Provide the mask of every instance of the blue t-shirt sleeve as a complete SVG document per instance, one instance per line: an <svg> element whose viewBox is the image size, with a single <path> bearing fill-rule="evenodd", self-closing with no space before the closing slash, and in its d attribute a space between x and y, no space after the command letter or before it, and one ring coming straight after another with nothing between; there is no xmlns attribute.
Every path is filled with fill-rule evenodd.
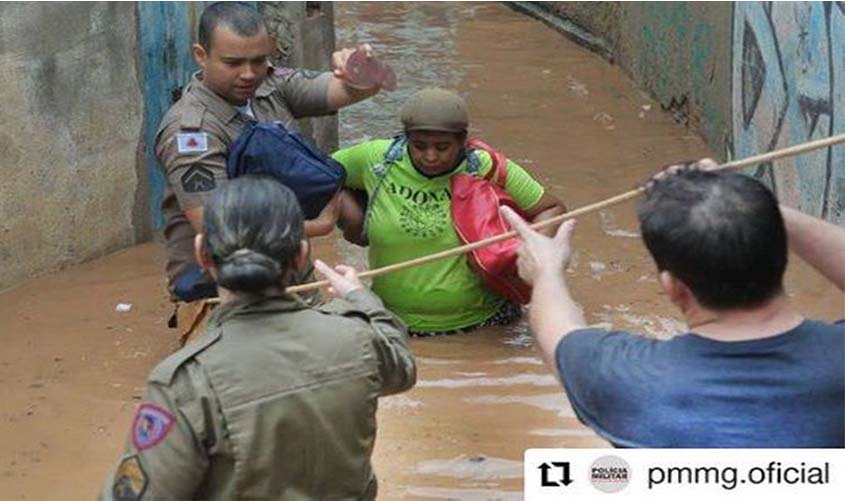
<svg viewBox="0 0 845 501"><path fill-rule="evenodd" d="M647 375L642 372L640 362L650 358L649 353L654 344L652 340L624 332L609 332L602 329L588 328L571 332L561 340L556 349L556 362L560 376L569 400L579 420L616 445L625 446L636 446L625 438L632 422L639 414L643 392L642 384Z"/></svg>

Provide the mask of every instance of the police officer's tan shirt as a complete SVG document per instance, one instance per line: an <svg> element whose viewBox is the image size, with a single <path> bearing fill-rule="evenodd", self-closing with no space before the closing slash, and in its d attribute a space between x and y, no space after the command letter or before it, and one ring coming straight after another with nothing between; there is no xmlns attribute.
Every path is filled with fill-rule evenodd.
<svg viewBox="0 0 845 501"><path fill-rule="evenodd" d="M179 101L173 105L163 118L155 139L155 154L165 173L166 185L162 206L165 223L164 234L166 242L168 278L171 282L195 262L193 244L195 233L182 211L202 206L207 195L227 180L226 164L229 148L239 135L249 119L234 106L205 86L198 73L194 75ZM270 68L268 76L257 90L251 105L258 121L280 121L288 127L295 127L294 119L302 117L324 115L332 112L328 105L328 89L331 73L314 73L301 70Z"/></svg>
<svg viewBox="0 0 845 501"><path fill-rule="evenodd" d="M385 310L380 300L368 290L358 290L347 297L314 309L292 299L276 298L249 305L222 305L214 314L205 335L167 358L152 371L124 455L103 489L101 499L374 499L377 488L370 461L376 433L377 397L408 390L416 382L415 364L403 325ZM145 423L143 409L153 409Z"/></svg>

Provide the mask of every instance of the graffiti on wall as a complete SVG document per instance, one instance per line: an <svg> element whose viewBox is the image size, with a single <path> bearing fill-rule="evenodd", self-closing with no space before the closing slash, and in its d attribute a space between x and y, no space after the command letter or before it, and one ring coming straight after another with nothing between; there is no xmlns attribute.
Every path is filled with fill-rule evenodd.
<svg viewBox="0 0 845 501"><path fill-rule="evenodd" d="M737 2L734 7L732 80L733 132L733 155L739 158L845 132L845 2ZM839 146L757 167L751 173L775 190L781 200L806 212L840 223L845 222L845 146Z"/></svg>

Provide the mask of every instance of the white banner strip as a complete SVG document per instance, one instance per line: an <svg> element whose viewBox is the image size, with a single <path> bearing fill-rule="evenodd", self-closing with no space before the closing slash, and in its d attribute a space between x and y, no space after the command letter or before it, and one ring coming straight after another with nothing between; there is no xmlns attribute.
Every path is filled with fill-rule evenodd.
<svg viewBox="0 0 845 501"><path fill-rule="evenodd" d="M797 496L816 501L845 499L845 449L530 449L525 452L524 471L524 492L526 501L573 499L581 501L619 499L658 501L687 501L691 499L763 499L767 501L795 501Z"/></svg>

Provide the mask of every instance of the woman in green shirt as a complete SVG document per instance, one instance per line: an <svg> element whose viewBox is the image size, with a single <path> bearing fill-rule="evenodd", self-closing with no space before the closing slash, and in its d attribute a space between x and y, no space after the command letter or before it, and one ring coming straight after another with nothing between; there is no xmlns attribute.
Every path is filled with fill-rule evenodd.
<svg viewBox="0 0 845 501"><path fill-rule="evenodd" d="M369 202L363 225L369 245L369 266L376 268L456 247L462 244L453 227L450 209L450 181L452 176L467 171L467 154L464 147L467 138L468 116L464 100L455 93L440 89L425 89L413 95L404 105L401 113L404 135L397 139L371 140L336 152L333 156L346 170L348 187L366 192ZM488 290L471 268L466 255L461 255L375 277L372 288L408 326L413 335L451 334L483 326L508 324L519 318L521 308ZM520 166L508 160L508 173L505 189L532 221L539 221L565 212L564 204L551 195ZM347 237L359 228L344 202L340 217ZM488 152L475 149L479 175L485 175L493 165Z"/></svg>

